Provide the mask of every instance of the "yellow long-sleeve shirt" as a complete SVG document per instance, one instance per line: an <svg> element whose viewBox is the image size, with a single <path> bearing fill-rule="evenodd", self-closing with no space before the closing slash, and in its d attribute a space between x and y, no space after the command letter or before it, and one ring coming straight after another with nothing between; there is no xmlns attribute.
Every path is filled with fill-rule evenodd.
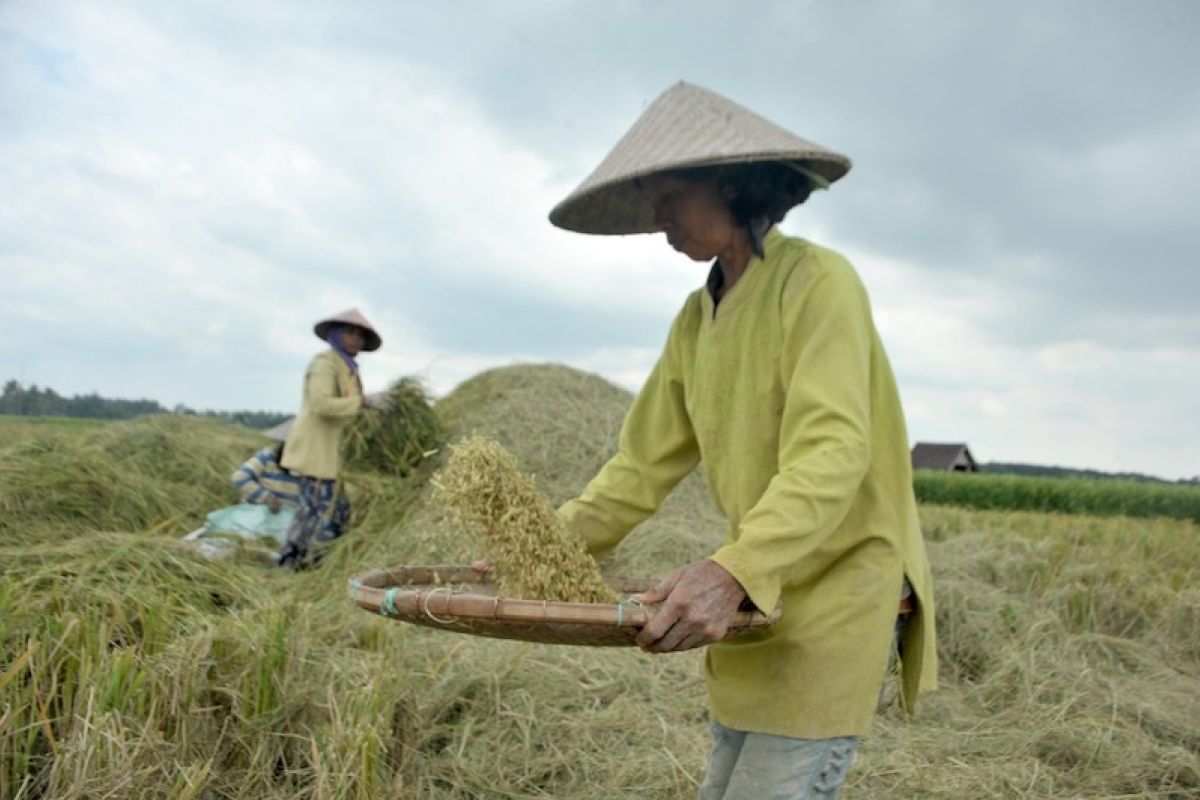
<svg viewBox="0 0 1200 800"><path fill-rule="evenodd" d="M713 717L731 728L803 738L863 735L868 731L884 675L904 575L911 581L918 603L903 640L903 696L911 709L918 693L937 686L931 578L916 511L906 430L895 379L873 323L867 295L851 265L837 253L771 229L764 241L765 259L755 258L718 305L705 288L691 294L674 322L664 352L625 419L618 451L580 496L559 510L569 528L584 538L593 554L603 555L657 508L673 486L703 460L710 491L730 523L724 543L711 557L738 580L756 606L767 611L782 601L783 618L768 630L709 646L705 662Z"/></svg>
<svg viewBox="0 0 1200 800"><path fill-rule="evenodd" d="M305 375L302 407L288 435L281 465L294 474L314 478L330 480L338 478L341 466L340 447L342 433L363 406L363 396L361 382L334 350L328 349L314 357L309 364Z"/></svg>

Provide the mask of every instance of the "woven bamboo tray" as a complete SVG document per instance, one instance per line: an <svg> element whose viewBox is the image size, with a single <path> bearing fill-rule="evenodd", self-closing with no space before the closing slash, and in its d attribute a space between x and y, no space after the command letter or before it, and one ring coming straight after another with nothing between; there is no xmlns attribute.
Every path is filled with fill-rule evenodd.
<svg viewBox="0 0 1200 800"><path fill-rule="evenodd" d="M349 580L349 599L365 610L393 619L434 628L482 636L546 643L598 646L633 646L641 629L655 613L656 606L644 606L629 596L650 590L657 580L608 579L623 598L617 604L577 603L517 599L498 596L489 575L464 566L448 565L444 566L399 566L362 573ZM757 611L738 611L725 639L767 627L779 618L781 611L778 605L769 617Z"/></svg>

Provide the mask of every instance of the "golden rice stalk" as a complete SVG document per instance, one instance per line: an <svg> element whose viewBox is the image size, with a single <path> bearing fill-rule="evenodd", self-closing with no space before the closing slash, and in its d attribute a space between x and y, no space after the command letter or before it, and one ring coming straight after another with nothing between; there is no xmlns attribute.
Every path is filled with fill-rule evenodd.
<svg viewBox="0 0 1200 800"><path fill-rule="evenodd" d="M537 489L532 478L519 470L511 454L493 440L474 436L453 447L446 466L433 479L438 498L465 528L478 533L492 562L501 594L512 597L569 602L617 602L617 593L605 583L593 558L587 553L582 541L568 534L548 501Z"/></svg>

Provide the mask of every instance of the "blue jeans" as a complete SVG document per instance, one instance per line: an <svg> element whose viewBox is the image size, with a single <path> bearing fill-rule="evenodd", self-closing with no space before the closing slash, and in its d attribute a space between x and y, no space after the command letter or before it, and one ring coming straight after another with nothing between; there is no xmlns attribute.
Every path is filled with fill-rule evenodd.
<svg viewBox="0 0 1200 800"><path fill-rule="evenodd" d="M857 736L826 739L799 739L768 734L737 731L713 721L710 725L714 740L704 781L699 791L699 800L832 800L836 798L849 770L858 742Z"/></svg>

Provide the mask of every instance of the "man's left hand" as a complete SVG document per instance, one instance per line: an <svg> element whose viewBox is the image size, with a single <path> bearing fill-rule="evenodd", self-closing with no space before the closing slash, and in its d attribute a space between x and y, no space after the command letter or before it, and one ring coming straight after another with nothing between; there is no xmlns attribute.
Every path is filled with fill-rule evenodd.
<svg viewBox="0 0 1200 800"><path fill-rule="evenodd" d="M722 639L735 613L746 596L744 589L730 573L714 561L704 560L678 569L641 597L643 603L662 603L661 607L637 637L638 646L649 652L672 652L700 647Z"/></svg>

